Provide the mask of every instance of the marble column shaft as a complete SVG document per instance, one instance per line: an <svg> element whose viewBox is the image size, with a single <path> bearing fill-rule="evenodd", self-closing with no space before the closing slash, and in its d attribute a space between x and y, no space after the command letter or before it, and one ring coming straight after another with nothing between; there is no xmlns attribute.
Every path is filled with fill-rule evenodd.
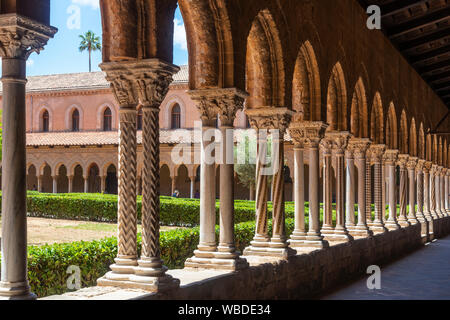
<svg viewBox="0 0 450 320"><path fill-rule="evenodd" d="M397 160L398 154L398 150L387 150L384 156L384 160L386 168L386 172L388 181L389 208L389 216L384 226L389 230L396 230L400 228L397 219L396 190L395 192L396 184L396 176L395 167Z"/></svg>
<svg viewBox="0 0 450 320"><path fill-rule="evenodd" d="M306 235L305 222L305 203L304 174L304 152L303 146L297 144L294 148L294 193L295 215L295 228L290 240L291 247L295 247L295 244L300 242L302 244L305 239Z"/></svg>

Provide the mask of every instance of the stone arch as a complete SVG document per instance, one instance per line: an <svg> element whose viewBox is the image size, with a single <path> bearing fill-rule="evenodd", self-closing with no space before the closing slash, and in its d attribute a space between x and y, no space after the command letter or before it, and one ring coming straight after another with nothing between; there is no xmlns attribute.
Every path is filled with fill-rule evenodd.
<svg viewBox="0 0 450 320"><path fill-rule="evenodd" d="M410 130L409 139L409 154L414 157L417 157L418 155L417 133L416 124L416 123L414 117L411 120Z"/></svg>
<svg viewBox="0 0 450 320"><path fill-rule="evenodd" d="M351 132L355 137L362 138L369 138L368 121L368 110L366 92L364 84L361 76L356 83L354 92L352 100L350 120L351 128Z"/></svg>
<svg viewBox="0 0 450 320"><path fill-rule="evenodd" d="M166 164L161 164L160 171L160 182L161 180L160 189L160 194L163 196L171 196L171 180L172 182L169 166Z"/></svg>
<svg viewBox="0 0 450 320"><path fill-rule="evenodd" d="M84 167L79 163L75 163L72 167L71 171L69 172L73 173L73 177L72 186L73 184L72 191L75 193L83 193L84 191L84 178L86 175Z"/></svg>
<svg viewBox="0 0 450 320"><path fill-rule="evenodd" d="M333 68L329 82L328 86L327 97L327 120L326 120L329 125L329 130L347 131L348 126L347 123L347 92L343 69L339 61Z"/></svg>
<svg viewBox="0 0 450 320"><path fill-rule="evenodd" d="M75 110L78 110L79 114L79 131L82 131L84 127L84 115L83 110L79 105L75 104L74 104L70 106L70 107L66 109L65 118L65 126L67 131L72 131L73 125L73 120L72 116Z"/></svg>
<svg viewBox="0 0 450 320"><path fill-rule="evenodd" d="M103 125L104 125L103 121L103 117L104 113L107 108L110 108L112 116L112 128L113 130L118 127L117 124L117 113L116 109L114 105L109 103L104 103L97 108L97 124L96 126L98 131L103 131Z"/></svg>
<svg viewBox="0 0 450 320"><path fill-rule="evenodd" d="M67 167L63 164L59 164L57 167L57 171L56 169L55 171L57 178L57 192L60 193L68 193L69 189L69 184Z"/></svg>
<svg viewBox="0 0 450 320"><path fill-rule="evenodd" d="M377 144L385 144L384 133L384 119L382 102L380 93L376 91L373 101L371 115L371 123L370 128L371 132L370 137L373 142Z"/></svg>
<svg viewBox="0 0 450 320"><path fill-rule="evenodd" d="M426 160L426 144L424 130L423 124L421 121L420 125L418 139L419 140L418 147L418 154L419 158Z"/></svg>
<svg viewBox="0 0 450 320"><path fill-rule="evenodd" d="M408 154L408 138L409 134L408 129L408 125L406 113L404 109L403 109L401 114L400 123L400 135L399 139L400 145L400 153L403 154Z"/></svg>
<svg viewBox="0 0 450 320"><path fill-rule="evenodd" d="M82 176L86 176L87 174L83 165L81 162L79 162L77 161L72 163L68 166L69 170L69 176L71 175L75 175L75 168L78 166L80 166L82 170Z"/></svg>
<svg viewBox="0 0 450 320"><path fill-rule="evenodd" d="M52 171L51 166L47 163L45 163L42 167L42 177L41 192L46 193L52 193L53 191L53 184Z"/></svg>
<svg viewBox="0 0 450 320"><path fill-rule="evenodd" d="M268 9L259 12L254 21L247 39L247 58L246 56L247 90L250 95L247 101L247 107L252 108L273 106L278 107L285 105L285 69L283 63L284 59L282 47L278 29L272 16Z"/></svg>
<svg viewBox="0 0 450 320"><path fill-rule="evenodd" d="M105 183L105 192L108 194L117 194L118 192L118 181L117 170L116 166L112 163L111 163L106 167L106 171L104 171Z"/></svg>
<svg viewBox="0 0 450 320"><path fill-rule="evenodd" d="M178 166L176 170L177 174L176 181L176 187L177 189L180 193L180 197L183 198L189 198L190 196L190 184L189 171L186 165L182 164L182 165Z"/></svg>
<svg viewBox="0 0 450 320"><path fill-rule="evenodd" d="M319 68L314 50L310 42L306 41L300 48L297 58L294 71L292 101L293 111L297 112L296 116L294 116L294 120L315 121L321 121L321 88Z"/></svg>
<svg viewBox="0 0 450 320"><path fill-rule="evenodd" d="M88 177L88 192L91 193L100 193L101 191L100 169L96 162L90 164L87 171Z"/></svg>
<svg viewBox="0 0 450 320"><path fill-rule="evenodd" d="M386 143L389 149L398 149L398 137L397 122L397 118L394 104L392 103L391 102L389 109L386 124Z"/></svg>
<svg viewBox="0 0 450 320"><path fill-rule="evenodd" d="M33 164L29 164L29 166L27 166L27 190L34 191L38 191L37 186L38 188L38 184L37 171L36 166Z"/></svg>

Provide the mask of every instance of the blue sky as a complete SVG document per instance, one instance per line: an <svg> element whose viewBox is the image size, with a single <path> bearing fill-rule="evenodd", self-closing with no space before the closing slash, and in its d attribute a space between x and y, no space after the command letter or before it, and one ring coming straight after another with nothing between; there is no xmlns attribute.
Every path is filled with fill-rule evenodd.
<svg viewBox="0 0 450 320"><path fill-rule="evenodd" d="M54 39L51 39L45 49L39 56L35 52L29 57L27 72L29 76L52 74L84 72L88 72L88 52L79 53L78 49L80 40L79 35L91 30L97 35L101 36L102 32L99 4L99 0L51 0L51 24L59 29ZM175 20L174 53L174 63L179 65L186 64L188 60L185 31L183 21L179 10L177 9ZM92 71L100 71L97 64L101 63L101 52L94 52L92 58ZM80 19L76 19L79 15Z"/></svg>

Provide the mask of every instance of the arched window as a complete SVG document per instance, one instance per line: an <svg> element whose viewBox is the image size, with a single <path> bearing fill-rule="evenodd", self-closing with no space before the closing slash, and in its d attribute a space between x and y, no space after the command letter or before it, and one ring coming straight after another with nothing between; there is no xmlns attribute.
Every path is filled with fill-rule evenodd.
<svg viewBox="0 0 450 320"><path fill-rule="evenodd" d="M72 114L72 131L74 132L78 132L80 129L80 117L78 109L75 109Z"/></svg>
<svg viewBox="0 0 450 320"><path fill-rule="evenodd" d="M42 131L45 132L49 132L49 113L46 109L42 117Z"/></svg>
<svg viewBox="0 0 450 320"><path fill-rule="evenodd" d="M141 108L139 108L137 114L137 130L142 130L142 125L143 113L143 109Z"/></svg>
<svg viewBox="0 0 450 320"><path fill-rule="evenodd" d="M171 128L174 129L180 129L181 127L181 109L179 105L177 104L172 108L171 119Z"/></svg>
<svg viewBox="0 0 450 320"><path fill-rule="evenodd" d="M104 110L103 121L103 130L106 131L112 131L112 113L110 108L106 108L105 112Z"/></svg>

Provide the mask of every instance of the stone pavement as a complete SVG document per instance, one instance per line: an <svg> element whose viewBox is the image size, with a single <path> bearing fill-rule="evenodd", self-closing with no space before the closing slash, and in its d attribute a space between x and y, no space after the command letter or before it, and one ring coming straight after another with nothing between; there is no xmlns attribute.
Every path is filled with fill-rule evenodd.
<svg viewBox="0 0 450 320"><path fill-rule="evenodd" d="M429 244L422 249L407 256L398 261L381 268L381 290L368 290L366 283L369 275L358 281L346 287L322 297L323 300L450 300L450 236Z"/></svg>

